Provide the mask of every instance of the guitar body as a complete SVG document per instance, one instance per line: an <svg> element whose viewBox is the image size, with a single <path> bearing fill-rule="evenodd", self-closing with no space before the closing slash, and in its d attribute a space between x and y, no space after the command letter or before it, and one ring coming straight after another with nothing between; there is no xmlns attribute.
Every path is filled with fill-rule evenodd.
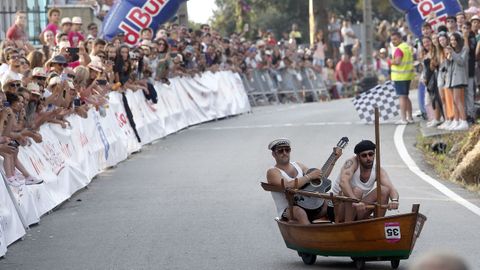
<svg viewBox="0 0 480 270"><path fill-rule="evenodd" d="M323 204L325 200L325 199L314 197L310 197L297 195L294 197L297 205L305 209L312 210L320 208ZM323 193L327 193L331 188L332 181L326 178L319 180L316 181L321 183L319 183L319 185L311 183L313 182L317 182L314 180L303 187L302 188L303 191L316 192Z"/></svg>
<svg viewBox="0 0 480 270"><path fill-rule="evenodd" d="M328 175L322 175L320 179L313 179L308 183L301 188L301 190L305 191L323 193L327 193L331 189L332 181L327 179ZM324 204L325 199L314 197L303 196L299 195L295 195L294 197L296 204L301 207L308 210L312 210L320 208ZM323 166L321 171L324 172L331 171L335 162L335 148L334 151L330 156ZM348 137L342 137L338 143L336 147L343 149L345 148L349 141ZM311 168L305 173L308 174L315 170L319 170L315 168Z"/></svg>

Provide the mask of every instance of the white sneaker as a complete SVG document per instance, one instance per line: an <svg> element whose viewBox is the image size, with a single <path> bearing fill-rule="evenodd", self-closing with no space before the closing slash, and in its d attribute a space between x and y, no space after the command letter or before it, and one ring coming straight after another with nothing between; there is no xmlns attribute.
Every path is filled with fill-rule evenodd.
<svg viewBox="0 0 480 270"><path fill-rule="evenodd" d="M20 181L19 182L15 176L11 176L11 177L6 178L8 185L15 187L19 187L23 185L22 184Z"/></svg>
<svg viewBox="0 0 480 270"><path fill-rule="evenodd" d="M427 127L434 127L438 126L441 122L441 121L434 119L433 120L427 123L426 126Z"/></svg>
<svg viewBox="0 0 480 270"><path fill-rule="evenodd" d="M455 129L455 128L459 123L459 121L455 120L453 120L449 126L445 128L445 130L449 130L451 131Z"/></svg>
<svg viewBox="0 0 480 270"><path fill-rule="evenodd" d="M406 119L407 124L413 124L414 122L414 120L409 118Z"/></svg>
<svg viewBox="0 0 480 270"><path fill-rule="evenodd" d="M405 120L401 119L397 121L394 123L397 125L406 125L409 123Z"/></svg>
<svg viewBox="0 0 480 270"><path fill-rule="evenodd" d="M443 130L450 125L451 125L452 121L451 120L447 120L442 123L444 124L442 124L436 128L441 129Z"/></svg>
<svg viewBox="0 0 480 270"><path fill-rule="evenodd" d="M458 125L451 129L451 130L460 131L464 131L469 129L469 126L467 121L466 120L462 120L460 121L459 121Z"/></svg>
<svg viewBox="0 0 480 270"><path fill-rule="evenodd" d="M28 185L34 185L43 183L43 180L30 176L25 178L25 184Z"/></svg>

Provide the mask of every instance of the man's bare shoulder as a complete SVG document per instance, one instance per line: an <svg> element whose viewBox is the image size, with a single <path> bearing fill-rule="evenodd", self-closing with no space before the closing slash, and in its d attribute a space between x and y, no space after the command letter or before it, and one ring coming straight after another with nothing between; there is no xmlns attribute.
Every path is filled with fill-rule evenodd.
<svg viewBox="0 0 480 270"><path fill-rule="evenodd" d="M279 184L279 182L281 179L281 174L279 170L277 168L273 167L267 170L267 176L266 174L267 180L267 182L271 184Z"/></svg>
<svg viewBox="0 0 480 270"><path fill-rule="evenodd" d="M352 171L350 170L355 170L357 167L357 160L355 156L353 156L345 161L344 165L342 167L342 171L345 170Z"/></svg>

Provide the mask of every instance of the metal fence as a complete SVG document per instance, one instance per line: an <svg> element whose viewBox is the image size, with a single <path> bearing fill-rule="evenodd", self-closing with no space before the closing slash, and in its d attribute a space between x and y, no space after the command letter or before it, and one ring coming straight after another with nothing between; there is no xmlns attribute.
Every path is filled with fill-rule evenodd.
<svg viewBox="0 0 480 270"><path fill-rule="evenodd" d="M32 44L39 44L39 35L47 23L47 10L48 0L2 0L0 3L0 39L3 40L5 39L8 28L14 24L16 12L21 10L26 11L27 15L27 24L26 33L28 33L29 39Z"/></svg>
<svg viewBox="0 0 480 270"><path fill-rule="evenodd" d="M321 75L309 68L304 68L299 70L292 69L272 70L268 69L264 70L253 70L246 74L241 75L243 83L247 92L250 102L253 106L271 104L294 102L304 102L326 100L330 100L330 94L324 81Z"/></svg>

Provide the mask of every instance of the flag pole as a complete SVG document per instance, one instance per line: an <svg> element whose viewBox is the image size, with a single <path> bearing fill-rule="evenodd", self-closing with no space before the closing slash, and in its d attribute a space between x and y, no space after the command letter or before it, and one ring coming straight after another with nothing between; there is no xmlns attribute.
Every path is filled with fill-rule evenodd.
<svg viewBox="0 0 480 270"><path fill-rule="evenodd" d="M380 170L381 170L380 149L380 141L379 120L379 111L377 106L375 106L375 135L376 153L375 157L376 161L376 169L375 167L376 173L376 178L377 186L376 190L377 194L377 201L375 211L375 217L379 217L379 213L381 210L381 192L382 194L381 187L381 175Z"/></svg>
<svg viewBox="0 0 480 270"><path fill-rule="evenodd" d="M313 48L315 41L315 21L313 4L313 0L309 0L309 29L310 43L310 47Z"/></svg>

